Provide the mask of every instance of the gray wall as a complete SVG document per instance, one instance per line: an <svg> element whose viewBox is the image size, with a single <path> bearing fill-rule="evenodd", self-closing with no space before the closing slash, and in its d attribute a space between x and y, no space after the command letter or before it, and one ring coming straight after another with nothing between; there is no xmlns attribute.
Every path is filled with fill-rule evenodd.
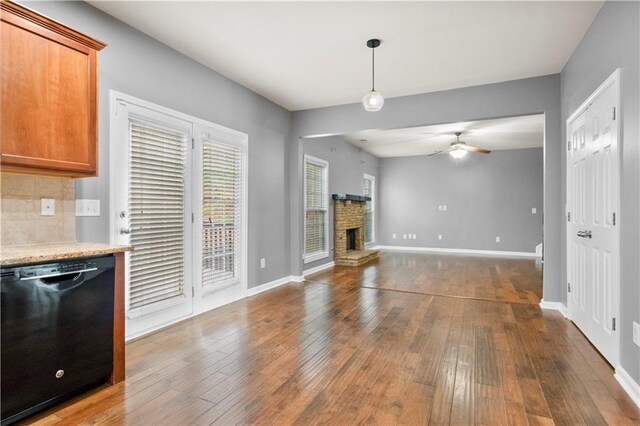
<svg viewBox="0 0 640 426"><path fill-rule="evenodd" d="M621 233L621 315L620 322L621 344L621 365L640 384L640 349L632 343L632 321L640 322L640 230L640 212L639 157L640 151L639 132L640 32L640 3L608 1L603 6L561 74L562 124L563 141L566 131L566 120L607 77L617 68L621 68L622 79L621 83L622 157L620 229ZM563 259L566 259L565 233L563 232ZM563 178L566 158L566 152L562 149ZM564 180L562 180L563 200L566 194ZM562 292L562 302L566 301L566 293ZM566 270L563 276L566 282Z"/></svg>
<svg viewBox="0 0 640 426"><path fill-rule="evenodd" d="M78 238L84 241L109 242L109 91L113 89L160 105L247 133L249 137L249 288L289 275L289 230L288 221L289 207L287 149L291 118L290 112L106 14L83 2L24 2L27 6L107 43L107 47L99 53L99 138L100 148L99 178L78 179L76 197L101 199L101 217L77 219ZM265 269L259 269L259 260L264 256L267 261Z"/></svg>
<svg viewBox="0 0 640 426"><path fill-rule="evenodd" d="M336 193L345 193L359 195L363 195L363 177L364 173L375 176L375 187L376 195L374 199L378 200L380 184L379 171L379 159L361 150L345 141L342 137L318 138L304 139L303 144L304 153L324 160L329 162L329 195ZM334 201L331 199L329 207L329 242L330 254L328 258L304 264L304 269L307 270L333 261L333 215ZM375 218L376 222L374 228L378 234L380 215L376 213Z"/></svg>
<svg viewBox="0 0 640 426"><path fill-rule="evenodd" d="M539 77L425 94L386 99L383 110L374 114L364 111L360 103L293 112L291 137L290 178L291 260L292 275L299 275L303 267L301 259L303 234L302 229L302 136L348 134L356 131L370 129L389 129L532 114L545 113L545 138L544 161L545 174L544 191L544 225L545 243L544 300L559 301L565 289L562 279L561 236L564 232L564 202L561 197L561 159L564 145L560 138L560 75ZM384 186L384 170L380 179Z"/></svg>
<svg viewBox="0 0 640 426"><path fill-rule="evenodd" d="M381 224L380 243L384 245L512 251L534 253L536 245L542 243L543 171L543 148L538 148L493 151L490 155L470 154L457 162L449 155L384 158L380 160L381 179L380 192L380 210ZM417 234L416 239L403 239L403 234ZM439 211L439 205L447 205L447 211ZM501 236L501 243L495 242L496 236ZM537 208L537 214L532 214L532 208ZM443 240L438 240L438 234L443 235ZM394 232L397 239L391 238Z"/></svg>

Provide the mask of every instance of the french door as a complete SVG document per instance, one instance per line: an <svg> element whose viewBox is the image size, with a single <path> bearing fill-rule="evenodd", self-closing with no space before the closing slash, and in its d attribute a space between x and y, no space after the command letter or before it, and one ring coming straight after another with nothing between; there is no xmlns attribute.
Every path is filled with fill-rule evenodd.
<svg viewBox="0 0 640 426"><path fill-rule="evenodd" d="M112 216L111 221L112 241L117 244L131 244L135 249L126 256L126 337L131 338L246 296L247 152L247 135L114 92L112 96L111 143Z"/></svg>
<svg viewBox="0 0 640 426"><path fill-rule="evenodd" d="M591 341L612 365L617 366L619 359L619 336L617 320L619 316L619 196L620 192L619 173L619 134L618 130L619 98L618 74L616 71L567 122L567 216L568 306L571 319Z"/></svg>

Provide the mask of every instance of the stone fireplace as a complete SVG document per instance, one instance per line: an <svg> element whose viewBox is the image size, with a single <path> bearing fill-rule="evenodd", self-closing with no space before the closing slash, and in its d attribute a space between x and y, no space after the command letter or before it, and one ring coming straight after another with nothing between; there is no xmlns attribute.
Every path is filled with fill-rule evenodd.
<svg viewBox="0 0 640 426"><path fill-rule="evenodd" d="M334 204L334 259L336 265L351 266L359 266L378 258L378 250L366 250L364 240L365 201L369 201L365 197L361 196L345 194L333 194Z"/></svg>

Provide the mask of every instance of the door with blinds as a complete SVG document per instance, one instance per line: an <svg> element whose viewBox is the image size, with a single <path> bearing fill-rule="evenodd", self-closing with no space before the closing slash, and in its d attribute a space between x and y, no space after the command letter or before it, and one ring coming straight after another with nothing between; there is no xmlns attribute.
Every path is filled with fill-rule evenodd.
<svg viewBox="0 0 640 426"><path fill-rule="evenodd" d="M189 170L192 133L192 124L185 120L135 105L121 103L116 106L116 122L111 131L117 133L118 146L111 158L115 214L112 232L116 243L134 245L134 250L127 256L126 269L126 335L131 337L188 316L193 312L193 295L190 265L191 251L189 232L191 211L190 176Z"/></svg>
<svg viewBox="0 0 640 426"><path fill-rule="evenodd" d="M197 314L246 296L247 288L246 270L247 248L247 175L246 171L247 145L247 135L223 127L195 125L194 130L194 223L193 230L194 252L193 265L195 289L194 309Z"/></svg>

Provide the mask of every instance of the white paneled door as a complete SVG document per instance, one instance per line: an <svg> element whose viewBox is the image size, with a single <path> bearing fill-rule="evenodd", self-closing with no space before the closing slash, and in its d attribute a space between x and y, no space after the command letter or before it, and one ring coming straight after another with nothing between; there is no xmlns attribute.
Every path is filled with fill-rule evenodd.
<svg viewBox="0 0 640 426"><path fill-rule="evenodd" d="M131 244L135 249L126 256L126 337L131 338L246 296L247 288L247 135L124 95L112 93L111 148L112 203L111 224L112 242L119 244Z"/></svg>
<svg viewBox="0 0 640 426"><path fill-rule="evenodd" d="M612 365L617 366L619 359L619 232L620 220L619 213L620 175L618 118L619 114L619 74L617 70L567 122L567 244L568 306L571 319L591 341Z"/></svg>

